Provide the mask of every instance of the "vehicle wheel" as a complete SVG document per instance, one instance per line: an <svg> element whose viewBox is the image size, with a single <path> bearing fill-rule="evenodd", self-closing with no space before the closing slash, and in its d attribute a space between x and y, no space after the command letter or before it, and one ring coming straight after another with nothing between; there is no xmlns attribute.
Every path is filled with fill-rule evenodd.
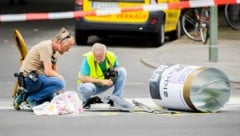
<svg viewBox="0 0 240 136"><path fill-rule="evenodd" d="M86 45L88 42L88 34L84 33L84 31L76 30L75 31L75 36L76 44L79 45Z"/></svg>
<svg viewBox="0 0 240 136"><path fill-rule="evenodd" d="M209 25L210 21L210 13L208 9L209 8L205 8L201 10L201 18L204 18L202 19L201 19L200 24L201 28L200 26L200 32L202 43L206 44L209 37L209 27L210 23Z"/></svg>
<svg viewBox="0 0 240 136"><path fill-rule="evenodd" d="M199 16L200 12L201 9L199 8L195 8L193 9L189 9L184 12L182 16L181 21L182 29L186 36L191 39L197 41L201 41L200 30L200 26L199 19L197 19L197 16Z"/></svg>
<svg viewBox="0 0 240 136"><path fill-rule="evenodd" d="M162 22L161 27L161 28L159 32L153 34L152 39L153 46L158 47L164 44L165 40L164 26Z"/></svg>
<svg viewBox="0 0 240 136"><path fill-rule="evenodd" d="M181 31L181 21L178 21L176 28L177 29L169 33L169 39L171 40L175 40L181 37L182 32Z"/></svg>
<svg viewBox="0 0 240 136"><path fill-rule="evenodd" d="M238 30L240 30L240 4L229 4L225 6L225 18L228 25L232 28Z"/></svg>

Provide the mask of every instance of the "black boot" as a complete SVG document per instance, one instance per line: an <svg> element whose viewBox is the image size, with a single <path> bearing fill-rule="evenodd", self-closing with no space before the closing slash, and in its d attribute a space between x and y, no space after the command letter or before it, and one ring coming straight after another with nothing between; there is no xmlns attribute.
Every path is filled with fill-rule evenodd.
<svg viewBox="0 0 240 136"><path fill-rule="evenodd" d="M103 103L100 97L96 96L89 98L83 105L84 108L86 109L90 109L90 105L93 104L99 103Z"/></svg>

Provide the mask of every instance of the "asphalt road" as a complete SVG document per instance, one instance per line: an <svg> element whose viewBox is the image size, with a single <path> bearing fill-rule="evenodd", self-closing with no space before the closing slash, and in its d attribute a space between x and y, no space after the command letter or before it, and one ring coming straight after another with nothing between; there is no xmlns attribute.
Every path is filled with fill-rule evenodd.
<svg viewBox="0 0 240 136"><path fill-rule="evenodd" d="M106 111L98 112L85 112L79 115L59 116L36 116L30 111L26 110L20 111L16 111L11 108L11 95L16 78L13 77L13 72L17 71L19 66L19 55L14 43L12 36L13 29L18 28L21 32L30 50L33 45L42 40L51 39L61 27L65 27L73 33L74 27L74 20L54 20L52 21L15 22L9 23L0 23L0 55L1 57L0 62L1 66L0 79L0 136L31 135L39 136L46 135L56 135L60 136L69 135L110 135L121 136L125 135L134 136L144 136L149 135L153 136L162 135L173 136L177 135L192 136L190 135L199 136L205 135L208 136L237 136L240 132L240 109L239 102L234 100L231 101L217 113L180 112L179 114L155 114L140 112L133 113L123 112L110 112ZM118 56L121 65L127 68L128 74L127 82L124 94L124 98L150 98L148 86L149 79L154 69L145 65L140 61L144 54L148 54L156 50L157 48L148 47L149 43L142 39L112 38L99 41L109 44L108 49L114 51ZM91 50L89 46L75 46L67 53L60 57L60 71L65 77L67 84L66 90L76 90L76 81L81 62L81 57L84 52ZM28 11L28 9L34 10L34 5L41 3L38 8L42 7L53 10L51 3L48 4L35 0L29 2L23 10ZM63 5L58 5L56 9L62 9L66 10L65 6L70 8L72 3L67 2ZM6 12L12 12L20 7L15 6L7 10L2 10L1 13ZM1 8L9 5L1 2ZM91 40L98 40L93 36ZM124 41L131 41L127 45ZM167 42L164 46L172 43ZM57 4L56 0L53 3Z"/></svg>

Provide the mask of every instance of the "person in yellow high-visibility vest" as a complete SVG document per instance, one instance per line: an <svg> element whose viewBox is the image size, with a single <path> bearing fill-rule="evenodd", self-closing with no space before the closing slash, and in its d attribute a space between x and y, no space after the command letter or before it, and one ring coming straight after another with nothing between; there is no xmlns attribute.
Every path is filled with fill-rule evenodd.
<svg viewBox="0 0 240 136"><path fill-rule="evenodd" d="M88 99L95 95L102 93L106 91L110 88L114 86L114 88L112 94L113 95L121 97L122 94L124 89L127 73L125 68L123 67L119 67L119 63L117 58L115 54L112 52L107 50L107 49L106 45L100 43L97 43L93 44L92 49L90 52L84 54L84 55L79 73L79 83L78 90L80 93L80 97L82 100L84 105L86 103Z"/></svg>

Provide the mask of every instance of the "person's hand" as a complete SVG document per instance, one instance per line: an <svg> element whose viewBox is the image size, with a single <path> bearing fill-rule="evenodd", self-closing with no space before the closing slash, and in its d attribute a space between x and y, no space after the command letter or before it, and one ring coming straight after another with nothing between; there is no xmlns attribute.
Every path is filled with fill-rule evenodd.
<svg viewBox="0 0 240 136"><path fill-rule="evenodd" d="M64 81L64 77L61 75L57 76L62 80Z"/></svg>
<svg viewBox="0 0 240 136"><path fill-rule="evenodd" d="M107 86L111 86L113 83L114 82L110 79L106 79L102 80L102 85Z"/></svg>

